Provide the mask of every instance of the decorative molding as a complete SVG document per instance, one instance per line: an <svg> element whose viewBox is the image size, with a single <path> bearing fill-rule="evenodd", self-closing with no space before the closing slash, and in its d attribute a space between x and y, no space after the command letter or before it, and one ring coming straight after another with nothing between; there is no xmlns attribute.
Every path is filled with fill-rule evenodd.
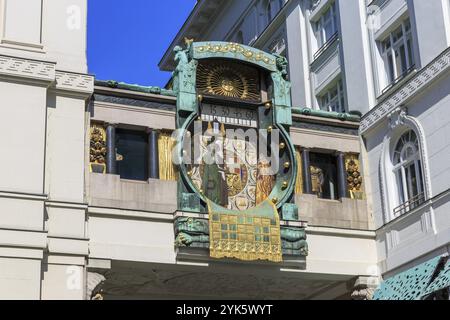
<svg viewBox="0 0 450 320"><path fill-rule="evenodd" d="M56 64L42 61L19 58L0 55L0 75L12 76L15 77L32 79L51 82L54 81L56 72L55 70Z"/></svg>
<svg viewBox="0 0 450 320"><path fill-rule="evenodd" d="M429 156L426 136L424 130L422 126L417 119L409 115L405 115L405 124L411 128L415 131L419 141L420 152L422 159L423 173L423 177L426 195L426 199L431 199L433 196L431 180L431 174L429 160Z"/></svg>
<svg viewBox="0 0 450 320"><path fill-rule="evenodd" d="M268 48L271 53L280 54L286 49L286 38L284 30L283 31L283 32L278 35L270 44L268 47Z"/></svg>
<svg viewBox="0 0 450 320"><path fill-rule="evenodd" d="M205 52L214 54L215 53L231 53L243 55L244 59L248 60L252 62L259 62L261 61L268 65L275 65L276 61L265 53L256 49L242 45L234 43L230 43L226 44L213 42L205 45L200 45L195 47L195 51L201 53Z"/></svg>
<svg viewBox="0 0 450 320"><path fill-rule="evenodd" d="M319 131L328 133L332 134L327 136L337 136L334 134L341 134L350 135L354 137L358 137L358 129L356 128L349 128L341 127L330 125L314 123L303 122L299 121L294 121L293 124L293 128L300 129Z"/></svg>
<svg viewBox="0 0 450 320"><path fill-rule="evenodd" d="M383 140L379 166L379 182L382 208L384 213L385 224L395 219L392 213L393 207L393 189L390 175L391 167L388 163L390 163L392 158L391 156L392 138L396 136L395 133L404 128L413 130L417 135L420 151L425 197L427 199L431 199L433 196L428 151L425 133L423 127L417 119L409 115L406 107L401 106L396 108L386 116L389 122L389 129Z"/></svg>
<svg viewBox="0 0 450 320"><path fill-rule="evenodd" d="M391 130L394 130L398 127L405 125L405 123L407 115L407 109L404 107L398 107L392 112L388 115L389 125Z"/></svg>
<svg viewBox="0 0 450 320"><path fill-rule="evenodd" d="M160 111L167 115L171 114L171 115L175 116L176 106L169 101L169 103L160 102L137 99L122 97L118 97L111 95L96 94L94 94L95 105L99 105L109 107L114 106L118 108L126 108L131 109L132 107L136 111L135 107L139 107L143 108L150 109L149 112L154 111Z"/></svg>
<svg viewBox="0 0 450 320"><path fill-rule="evenodd" d="M101 275L102 274L92 272L88 272L87 274L87 278L86 299L89 300L103 300L103 299L101 295L102 289L101 289L103 285L106 280L105 276Z"/></svg>
<svg viewBox="0 0 450 320"><path fill-rule="evenodd" d="M210 41L212 42L198 42L193 44L193 58L197 60L208 58L229 58L241 60L254 64L273 72L277 71L279 67L279 62L276 56L267 53L258 49L244 45L228 42Z"/></svg>
<svg viewBox="0 0 450 320"><path fill-rule="evenodd" d="M390 206L390 202L387 191L387 187L386 164L386 155L389 154L389 140L386 135L383 140L381 153L378 167L379 173L378 181L380 189L381 205L382 211L383 213L384 223L389 223L393 218L391 214Z"/></svg>
<svg viewBox="0 0 450 320"><path fill-rule="evenodd" d="M359 288L355 288L351 295L352 300L359 301L361 301L372 300L375 292L376 288L364 287L357 287Z"/></svg>
<svg viewBox="0 0 450 320"><path fill-rule="evenodd" d="M413 77L402 87L391 95L385 100L369 112L362 118L360 130L360 134L363 135L370 129L388 116L388 114L396 108L405 104L410 99L416 95L440 76L450 70L450 48L448 48L437 58L427 66L420 71Z"/></svg>
<svg viewBox="0 0 450 320"><path fill-rule="evenodd" d="M72 73L68 72L56 71L56 89L61 90L77 92L81 93L92 94L94 90L94 77L89 75Z"/></svg>
<svg viewBox="0 0 450 320"><path fill-rule="evenodd" d="M0 190L0 199L3 198L8 198L25 200L44 201L48 199L48 195L44 194L23 193L19 192L10 191L6 191Z"/></svg>

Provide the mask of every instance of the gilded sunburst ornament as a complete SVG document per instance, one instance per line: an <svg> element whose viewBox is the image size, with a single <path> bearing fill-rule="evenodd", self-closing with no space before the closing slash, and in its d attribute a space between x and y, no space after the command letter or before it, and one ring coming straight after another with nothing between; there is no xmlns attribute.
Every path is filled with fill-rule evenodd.
<svg viewBox="0 0 450 320"><path fill-rule="evenodd" d="M223 96L229 98L256 101L260 101L259 82L258 75L256 71L245 66L240 66L238 70L232 63L219 62L199 63L197 78L197 85L198 89L202 94Z"/></svg>

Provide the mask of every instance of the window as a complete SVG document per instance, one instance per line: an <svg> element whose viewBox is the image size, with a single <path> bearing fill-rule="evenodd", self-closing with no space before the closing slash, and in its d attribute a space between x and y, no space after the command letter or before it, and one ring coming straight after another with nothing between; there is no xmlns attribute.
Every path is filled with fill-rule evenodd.
<svg viewBox="0 0 450 320"><path fill-rule="evenodd" d="M235 42L239 44L244 44L244 39L242 30L240 30L237 34Z"/></svg>
<svg viewBox="0 0 450 320"><path fill-rule="evenodd" d="M148 136L145 132L121 129L116 129L116 143L118 163L118 172L122 179L137 180L146 181L148 178Z"/></svg>
<svg viewBox="0 0 450 320"><path fill-rule="evenodd" d="M267 20L267 25L270 24L275 17L281 9L283 6L283 1L281 0L268 0L266 4L266 8L265 8Z"/></svg>
<svg viewBox="0 0 450 320"><path fill-rule="evenodd" d="M409 19L405 21L381 43L381 50L387 76L388 83L393 84L405 75L413 68L415 63L414 60L412 44L411 25Z"/></svg>
<svg viewBox="0 0 450 320"><path fill-rule="evenodd" d="M334 2L325 12L315 24L315 35L318 43L318 47L321 47L329 41L334 37L338 30L337 21L336 5Z"/></svg>
<svg viewBox="0 0 450 320"><path fill-rule="evenodd" d="M332 155L328 154L314 153L310 154L311 171L311 175L312 189L313 193L319 197L317 198L336 200L338 199L337 168L337 159Z"/></svg>
<svg viewBox="0 0 450 320"><path fill-rule="evenodd" d="M345 97L343 88L343 84L342 80L340 80L323 95L318 98L320 109L326 111L332 112L345 113L346 108L345 103Z"/></svg>
<svg viewBox="0 0 450 320"><path fill-rule="evenodd" d="M395 148L393 156L393 163L394 167L393 171L397 186L398 206L394 211L394 216L397 217L413 209L421 204L424 200L424 191L421 159L419 145L417 136L413 130L410 130L402 135Z"/></svg>

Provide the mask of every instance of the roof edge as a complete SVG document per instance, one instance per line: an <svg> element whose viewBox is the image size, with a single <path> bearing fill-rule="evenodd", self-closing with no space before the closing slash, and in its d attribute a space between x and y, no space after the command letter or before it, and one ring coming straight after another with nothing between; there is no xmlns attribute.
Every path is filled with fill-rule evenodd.
<svg viewBox="0 0 450 320"><path fill-rule="evenodd" d="M115 89L120 89L137 92L153 94L175 97L177 95L174 91L161 88L157 86L143 86L136 84L130 84L122 82L118 82L113 80L95 80L95 86L112 88Z"/></svg>

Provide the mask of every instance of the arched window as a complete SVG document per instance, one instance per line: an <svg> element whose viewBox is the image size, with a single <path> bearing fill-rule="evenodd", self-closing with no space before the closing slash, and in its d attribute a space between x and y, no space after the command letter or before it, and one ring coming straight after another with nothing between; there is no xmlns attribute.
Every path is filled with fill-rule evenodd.
<svg viewBox="0 0 450 320"><path fill-rule="evenodd" d="M393 154L393 171L397 187L398 206L394 210L394 217L397 217L413 209L421 204L425 200L424 192L422 164L419 143L416 133L412 130L409 130L401 136L396 145Z"/></svg>

